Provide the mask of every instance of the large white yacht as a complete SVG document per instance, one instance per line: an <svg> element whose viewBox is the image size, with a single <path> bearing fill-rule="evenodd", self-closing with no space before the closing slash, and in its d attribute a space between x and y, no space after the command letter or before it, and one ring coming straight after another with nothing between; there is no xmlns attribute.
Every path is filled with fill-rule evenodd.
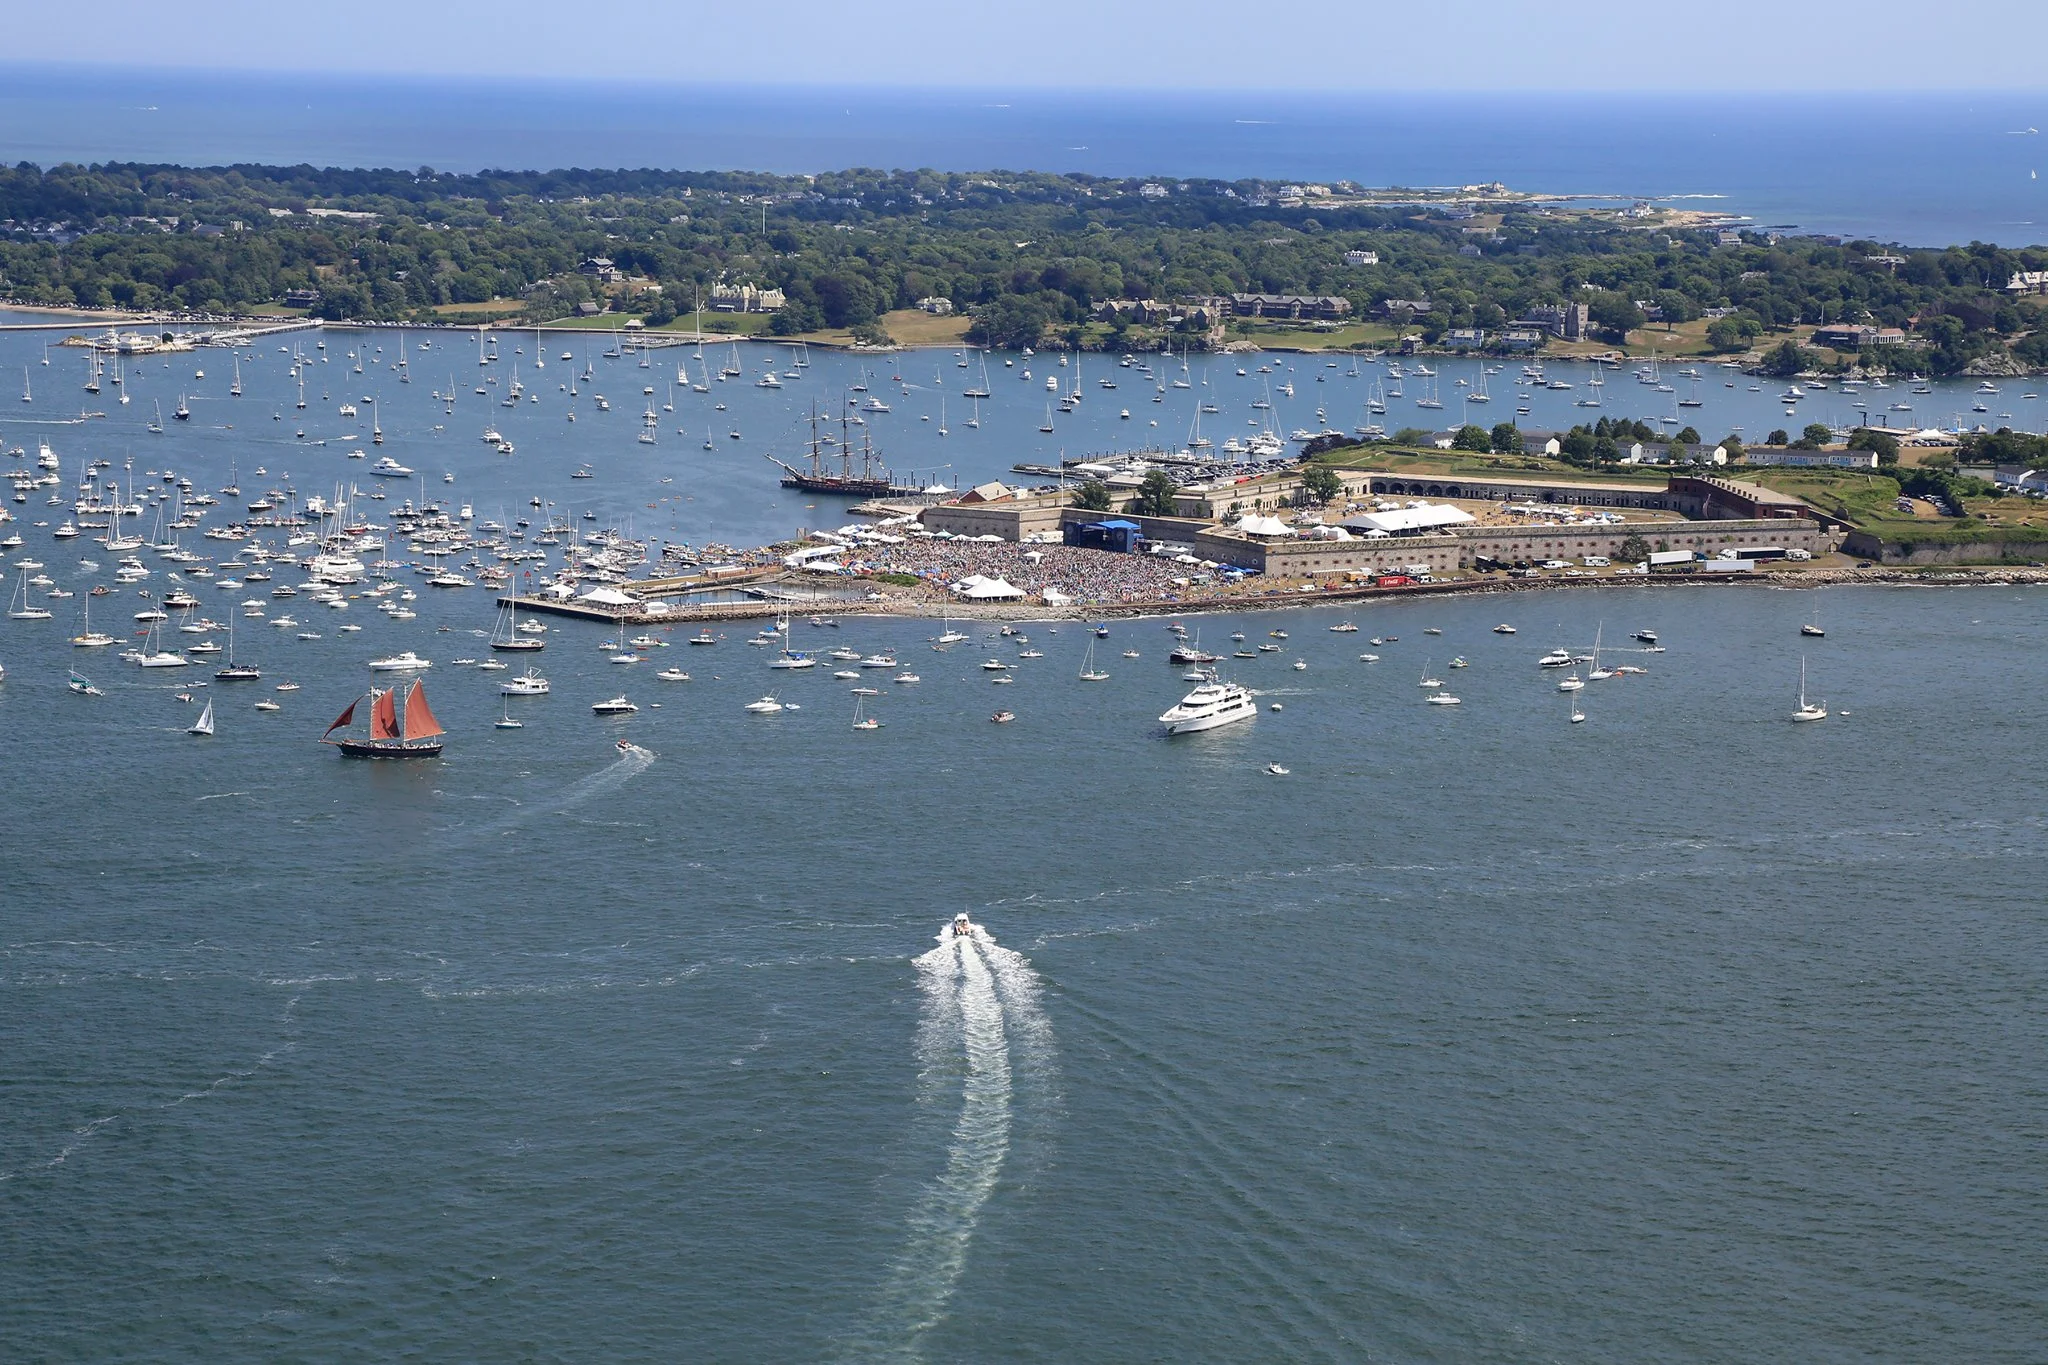
<svg viewBox="0 0 2048 1365"><path fill-rule="evenodd" d="M1242 685L1222 682L1212 673L1159 718L1171 734L1176 735L1206 730L1253 717L1257 714L1257 705L1250 690Z"/></svg>

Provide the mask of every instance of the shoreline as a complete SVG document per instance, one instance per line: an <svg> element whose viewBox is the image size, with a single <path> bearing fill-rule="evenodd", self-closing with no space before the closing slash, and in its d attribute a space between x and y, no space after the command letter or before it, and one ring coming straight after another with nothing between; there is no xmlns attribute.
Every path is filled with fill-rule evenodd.
<svg viewBox="0 0 2048 1365"><path fill-rule="evenodd" d="M1754 587L1778 590L1866 585L1928 588L2048 586L2048 569L1944 568L1940 571L1825 569L1702 575L1692 574L1533 580L1468 580L1385 588L1369 585L1313 591L1275 591L1269 594L1101 603L1052 604L1028 599L999 602L954 601L911 596L905 591L866 601L819 602L811 606L765 598L753 603L721 603L699 614L686 607L639 619L642 625L694 625L710 621L776 617L853 616L990 621L1107 621L1304 609L1321 606L1450 597L1508 596L1559 589L1717 587ZM550 604L521 597L521 603L545 611Z"/></svg>

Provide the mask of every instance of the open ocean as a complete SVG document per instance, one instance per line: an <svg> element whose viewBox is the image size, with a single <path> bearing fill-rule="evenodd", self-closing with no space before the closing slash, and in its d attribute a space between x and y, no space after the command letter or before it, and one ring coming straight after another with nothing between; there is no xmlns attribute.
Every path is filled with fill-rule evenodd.
<svg viewBox="0 0 2048 1365"><path fill-rule="evenodd" d="M389 496L447 498L505 522L541 504L658 539L752 541L845 519L838 507L779 489L764 452L790 453L812 399L831 410L861 369L896 410L870 420L892 462L970 481L1029 458L1181 438L1193 412L1091 356L1085 412L1041 440L1042 389L993 357L994 398L965 429L954 355L816 356L786 389L677 394L652 447L634 441L644 402L665 408L679 349L638 365L501 332L538 400L510 412L481 396L472 336L411 336L411 385L392 370L398 333L329 330L301 412L277 340L245 347L239 400L224 349L130 365L131 405L82 393L84 358L33 333L0 334L0 448L57 452L64 484L7 502L6 588L46 573L52 621L0 620L0 773L0 1358L10 1361L539 1360L874 1361L2038 1361L2048 1308L2041 1156L2048 1089L2048 823L2039 801L2048 712L2038 681L2048 591L2038 587L1605 588L1189 617L1212 649L1234 631L1283 648L1230 669L1263 694L1255 720L1169 742L1153 719L1186 690L1159 620L1113 625L1104 684L1078 683L1086 630L1027 624L1037 660L985 627L941 653L932 620L796 621L798 645L893 649L920 683L876 683L880 731L853 731L850 683L771 671L737 625L710 649L669 642L636 668L608 664L599 627L557 621L537 662L553 695L507 703L473 667L494 617L487 593L418 587L415 621L201 585L262 681L198 687L218 665L150 673L66 643L87 600L95 626L127 635L139 596L87 597L114 557L50 535L82 460L104 457L124 482L325 492L365 478L365 427L336 408L376 398L388 453L421 471ZM313 742L390 650L417 649L450 744L436 763L351 764ZM1647 627L1669 648L1578 694L1584 725L1536 657L1555 646L1623 648ZM1356 422L1365 383L1306 357L1272 357L1298 384L1281 423ZM1713 425L1782 421L1773 400L1707 372ZM1214 366L1215 437L1241 430L1263 380ZM1001 945L932 952L939 926L964 909ZM1790 724L1802 661L1830 720ZM217 703L217 734L197 740L180 689ZM1425 706L1424 671L1450 677L1463 706ZM607 722L588 706L623 691L643 709ZM761 718L741 708L770 689L800 708ZM593 366L571 426L564 380ZM517 442L507 458L475 439L490 424ZM786 350L742 347L748 377ZM145 430L183 395L194 419ZM66 692L75 667L106 695Z"/></svg>
<svg viewBox="0 0 2048 1365"><path fill-rule="evenodd" d="M1502 181L1516 189L1563 194L1669 197L1748 216L1757 224L1935 246L1980 240L2015 246L2048 241L2048 157L2036 128L2048 127L2048 96L2035 92L1740 97L1615 95L1361 94L931 91L844 88L297 76L0 64L0 156L9 161L242 162L453 169L607 166L812 172L852 167L1049 170L1116 175L1247 177L1420 186Z"/></svg>

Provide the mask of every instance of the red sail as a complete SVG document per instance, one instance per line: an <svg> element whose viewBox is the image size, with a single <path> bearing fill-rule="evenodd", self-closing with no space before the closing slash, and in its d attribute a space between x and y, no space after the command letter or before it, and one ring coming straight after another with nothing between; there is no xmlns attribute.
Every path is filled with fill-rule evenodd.
<svg viewBox="0 0 2048 1365"><path fill-rule="evenodd" d="M323 740L335 730L345 727L353 723L355 709L361 698L351 704L333 724L322 735Z"/></svg>
<svg viewBox="0 0 2048 1365"><path fill-rule="evenodd" d="M396 714L396 688L378 695L373 707L369 737L374 740L390 740L400 738Z"/></svg>
<svg viewBox="0 0 2048 1365"><path fill-rule="evenodd" d="M422 680L416 679L408 690L405 709L405 737L409 739L424 739L442 735L444 730L428 706Z"/></svg>

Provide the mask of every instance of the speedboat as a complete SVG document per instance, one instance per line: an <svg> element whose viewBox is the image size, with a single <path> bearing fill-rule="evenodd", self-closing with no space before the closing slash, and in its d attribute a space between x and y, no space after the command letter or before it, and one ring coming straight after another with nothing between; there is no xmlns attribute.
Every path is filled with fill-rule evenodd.
<svg viewBox="0 0 2048 1365"><path fill-rule="evenodd" d="M1512 635L1516 633L1516 628L1510 625L1503 623L1492 628L1494 633L1502 635Z"/></svg>
<svg viewBox="0 0 2048 1365"><path fill-rule="evenodd" d="M659 680L673 682L687 682L691 680L689 674L679 668L671 668L660 671L656 676Z"/></svg>
<svg viewBox="0 0 2048 1365"><path fill-rule="evenodd" d="M1575 663L1574 656L1567 651L1560 649L1555 649L1538 660L1539 667L1569 667Z"/></svg>
<svg viewBox="0 0 2048 1365"><path fill-rule="evenodd" d="M651 759L657 756L652 751L622 738L616 742L615 747L622 757L642 757Z"/></svg>
<svg viewBox="0 0 2048 1365"><path fill-rule="evenodd" d="M1014 713L1007 710L999 710L990 717L992 722L1000 724L1009 723L1015 719Z"/></svg>
<svg viewBox="0 0 2048 1365"><path fill-rule="evenodd" d="M1461 705L1461 699L1438 691L1427 698L1428 704L1437 705Z"/></svg>
<svg viewBox="0 0 2048 1365"><path fill-rule="evenodd" d="M1187 734L1210 729L1254 717L1258 711L1250 689L1238 684L1221 682L1211 673L1180 701L1159 717L1160 723L1166 725L1170 735Z"/></svg>
<svg viewBox="0 0 2048 1365"><path fill-rule="evenodd" d="M747 704L744 709L749 713L758 714L772 714L781 712L786 708L772 696L767 696Z"/></svg>
<svg viewBox="0 0 2048 1365"><path fill-rule="evenodd" d="M1633 638L1645 644L1654 644L1658 642L1658 634L1653 630L1645 629L1633 632Z"/></svg>
<svg viewBox="0 0 2048 1365"><path fill-rule="evenodd" d="M606 715L630 714L638 711L638 706L622 695L611 699L591 704L591 709L595 714Z"/></svg>
<svg viewBox="0 0 2048 1365"><path fill-rule="evenodd" d="M915 684L921 681L919 675L906 671L895 676L892 681L897 684Z"/></svg>
<svg viewBox="0 0 2048 1365"><path fill-rule="evenodd" d="M1266 765L1264 770L1267 774L1279 776L1289 775L1290 770L1275 761Z"/></svg>

